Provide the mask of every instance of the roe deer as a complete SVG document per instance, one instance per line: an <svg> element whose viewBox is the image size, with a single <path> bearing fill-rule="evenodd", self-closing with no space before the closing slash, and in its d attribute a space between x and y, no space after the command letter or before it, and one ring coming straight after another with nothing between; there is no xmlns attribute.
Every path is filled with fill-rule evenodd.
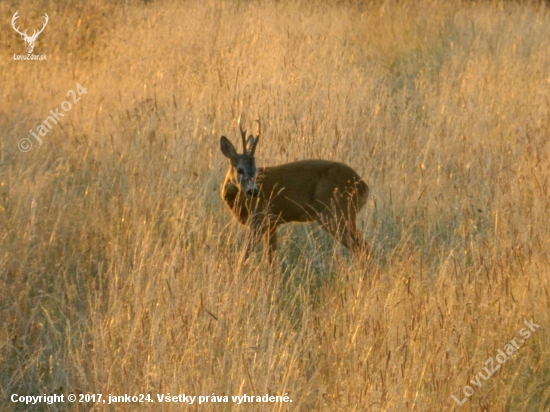
<svg viewBox="0 0 550 412"><path fill-rule="evenodd" d="M356 228L356 215L366 203L369 191L368 186L352 168L345 164L326 160L303 160L272 167L256 167L254 154L260 138L260 120L256 137L249 135L248 140L239 120L239 126L243 148L243 154L238 154L234 146L224 135L220 139L221 152L229 161L229 168L221 189L221 196L235 217L241 224L249 226L251 230L246 246L245 259L249 257L250 252L261 236L266 236L269 244L269 262L273 262L277 247L277 237L276 230L279 225L290 222L302 222L317 221L321 227L353 252L363 251L368 254L368 247Z"/></svg>

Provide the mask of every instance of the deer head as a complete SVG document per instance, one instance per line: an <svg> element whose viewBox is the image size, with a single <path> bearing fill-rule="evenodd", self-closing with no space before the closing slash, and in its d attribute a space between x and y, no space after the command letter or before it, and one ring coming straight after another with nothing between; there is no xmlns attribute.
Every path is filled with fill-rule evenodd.
<svg viewBox="0 0 550 412"><path fill-rule="evenodd" d="M240 191L248 196L257 196L259 192L256 180L257 174L257 169L254 155L260 136L260 122L258 119L258 132L255 138L252 134L246 140L246 130L242 129L240 118L238 122L243 148L243 154L238 154L233 144L223 135L220 139L221 150L225 157L229 159L230 167L228 174L230 182L237 187Z"/></svg>
<svg viewBox="0 0 550 412"><path fill-rule="evenodd" d="M45 28L48 23L49 19L48 15L46 13L44 17L45 20L41 29L37 31L36 29L31 36L27 35L26 30L22 33L17 26L16 28L16 21L18 17L18 10L13 16L12 21L12 26L17 33L21 35L21 36L25 42L25 46L28 54L32 54L35 44L36 40L39 35Z"/></svg>

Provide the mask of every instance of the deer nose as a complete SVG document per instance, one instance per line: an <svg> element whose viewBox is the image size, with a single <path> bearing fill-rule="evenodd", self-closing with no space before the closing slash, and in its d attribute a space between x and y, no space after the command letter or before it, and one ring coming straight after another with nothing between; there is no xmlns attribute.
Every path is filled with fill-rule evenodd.
<svg viewBox="0 0 550 412"><path fill-rule="evenodd" d="M248 196L252 196L254 197L258 196L259 191L258 188L250 188L252 189L248 189L246 193Z"/></svg>

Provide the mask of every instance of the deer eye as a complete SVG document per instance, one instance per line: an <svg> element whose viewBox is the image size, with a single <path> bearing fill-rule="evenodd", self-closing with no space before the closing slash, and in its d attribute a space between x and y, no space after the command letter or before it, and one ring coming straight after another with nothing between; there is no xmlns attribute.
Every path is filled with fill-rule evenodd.
<svg viewBox="0 0 550 412"><path fill-rule="evenodd" d="M238 168L237 171L238 174L240 175L244 174L244 170L242 168Z"/></svg>

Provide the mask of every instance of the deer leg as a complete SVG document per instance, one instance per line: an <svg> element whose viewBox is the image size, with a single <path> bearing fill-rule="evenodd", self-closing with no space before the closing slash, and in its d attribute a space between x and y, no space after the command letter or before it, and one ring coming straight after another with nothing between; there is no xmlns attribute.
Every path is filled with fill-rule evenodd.
<svg viewBox="0 0 550 412"><path fill-rule="evenodd" d="M355 213L349 213L347 214L339 213L337 209L336 211L327 211L319 215L318 221L323 229L354 254L369 254L369 248L367 243L366 243L357 229L355 221Z"/></svg>
<svg viewBox="0 0 550 412"><path fill-rule="evenodd" d="M247 234L245 248L244 261L246 261L249 259L252 247L253 240L252 239L253 237L252 230Z"/></svg>
<svg viewBox="0 0 550 412"><path fill-rule="evenodd" d="M348 222L344 227L342 236L341 243L349 249L352 253L361 254L370 254L369 248L367 243L357 229L355 222Z"/></svg>
<svg viewBox="0 0 550 412"><path fill-rule="evenodd" d="M250 230L247 236L246 241L244 260L246 261L249 259L250 255L255 248L257 244L261 241L262 236L262 232L261 228L254 225L250 227Z"/></svg>
<svg viewBox="0 0 550 412"><path fill-rule="evenodd" d="M266 231L266 235L268 240L268 258L270 265L271 263L272 265L275 260L276 255L277 251L277 230L276 226L272 226Z"/></svg>
<svg viewBox="0 0 550 412"><path fill-rule="evenodd" d="M245 256L245 260L248 260L250 254L257 244L265 238L268 248L268 259L270 263L273 263L275 259L277 247L277 234L276 230L277 226L274 222L267 220L264 216L260 219L259 217L251 221L250 228L250 232L247 241Z"/></svg>

